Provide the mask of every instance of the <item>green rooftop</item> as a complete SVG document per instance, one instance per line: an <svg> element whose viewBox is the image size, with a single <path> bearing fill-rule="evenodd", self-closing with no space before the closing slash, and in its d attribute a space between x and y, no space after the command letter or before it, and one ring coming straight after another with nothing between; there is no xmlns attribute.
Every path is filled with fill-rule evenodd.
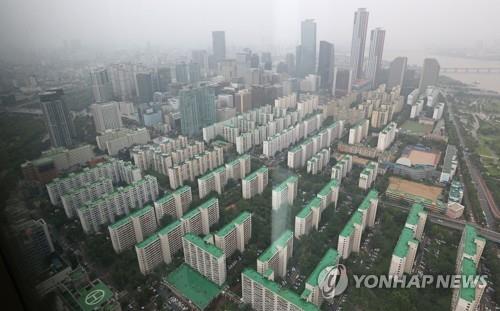
<svg viewBox="0 0 500 311"><path fill-rule="evenodd" d="M464 258L462 262L460 270L460 274L464 277L466 282L469 281L469 277L471 278L476 276L476 265L472 260L468 258ZM472 284L465 284L461 282L460 287L459 294L461 299L471 302L475 300L475 286Z"/></svg>
<svg viewBox="0 0 500 311"><path fill-rule="evenodd" d="M420 216L419 218L419 213L424 212L424 207L420 204L416 203L414 204L413 204L407 218L406 223L407 224L411 225L415 225L418 223Z"/></svg>
<svg viewBox="0 0 500 311"><path fill-rule="evenodd" d="M225 255L224 254L222 250L214 245L206 242L203 239L196 235L192 233L187 233L183 238L187 240L201 249L204 250L214 256L218 258L219 258Z"/></svg>
<svg viewBox="0 0 500 311"><path fill-rule="evenodd" d="M469 225L465 225L464 249L464 253L470 256L475 256L477 250L476 239L483 239L482 237L478 236L476 230L473 226Z"/></svg>
<svg viewBox="0 0 500 311"><path fill-rule="evenodd" d="M327 196L333 188L335 188L339 187L339 181L336 179L331 179L321 190L318 194L318 196Z"/></svg>
<svg viewBox="0 0 500 311"><path fill-rule="evenodd" d="M125 217L121 219L110 225L109 224L109 228L114 229L116 229L130 222L133 217L139 217L151 211L153 207L150 205L148 205L140 209L138 209L134 211Z"/></svg>
<svg viewBox="0 0 500 311"><path fill-rule="evenodd" d="M320 198L316 197L307 203L307 204L296 216L296 217L301 218L305 218L309 216L312 211L313 208L320 208L321 204L321 202Z"/></svg>
<svg viewBox="0 0 500 311"><path fill-rule="evenodd" d="M281 288L278 284L267 279L254 270L249 268L243 270L242 274L257 283L258 283L267 289L271 291L283 299L290 303L294 305L301 310L306 311L317 311L319 310L315 305L304 300L300 298L300 296L290 290Z"/></svg>
<svg viewBox="0 0 500 311"><path fill-rule="evenodd" d="M159 235L156 233L155 233L142 241L136 244L136 247L139 248L144 248L155 242L159 239Z"/></svg>
<svg viewBox="0 0 500 311"><path fill-rule="evenodd" d="M291 239L293 239L293 232L290 230L286 230L283 234L270 245L258 258L261 262L266 262L272 258L276 253L278 249L278 246L282 247Z"/></svg>
<svg viewBox="0 0 500 311"><path fill-rule="evenodd" d="M243 180L247 181L251 181L252 180L256 177L258 173L263 173L268 172L268 168L265 166L263 166L261 167L250 174L243 179Z"/></svg>
<svg viewBox="0 0 500 311"><path fill-rule="evenodd" d="M200 206L199 204L198 208L203 209L209 208L213 206L213 205L218 203L218 199L214 197L213 197L203 202Z"/></svg>
<svg viewBox="0 0 500 311"><path fill-rule="evenodd" d="M307 277L306 283L314 287L319 285L318 283L318 279L320 274L326 267L335 265L338 262L339 256L338 252L336 250L329 248L325 254L308 278Z"/></svg>
<svg viewBox="0 0 500 311"><path fill-rule="evenodd" d="M188 265L184 263L168 275L165 280L181 294L185 299L190 301L201 310L205 309L219 294L221 292L221 288L211 281L206 278Z"/></svg>
<svg viewBox="0 0 500 311"><path fill-rule="evenodd" d="M78 291L79 297L77 302L81 310L85 311L102 310L106 310L104 306L112 297L113 299L113 294L109 288L101 281L97 280L91 288L87 287L83 288Z"/></svg>
<svg viewBox="0 0 500 311"><path fill-rule="evenodd" d="M354 227L357 223L357 225L361 225L362 223L362 215L360 211L356 210L351 217L347 223L344 227L340 234L340 236L346 237L351 236L354 230Z"/></svg>
<svg viewBox="0 0 500 311"><path fill-rule="evenodd" d="M167 194L163 196L154 203L162 204L167 202L173 199L174 195L180 195L187 191L191 191L191 187L185 185L181 187L172 192Z"/></svg>
<svg viewBox="0 0 500 311"><path fill-rule="evenodd" d="M175 220L166 226L160 229L157 233L159 235L165 235L169 233L173 230L180 226L181 225L181 221L179 220Z"/></svg>
<svg viewBox="0 0 500 311"><path fill-rule="evenodd" d="M358 208L359 211L363 211L368 209L370 207L372 198L373 199L377 199L378 197L378 191L376 190L371 190L364 199Z"/></svg>
<svg viewBox="0 0 500 311"><path fill-rule="evenodd" d="M393 252L393 255L395 255L401 258L403 258L407 256L409 245L407 245L411 242L415 243L418 245L419 241L414 238L414 233L411 229L404 227L400 235L395 248Z"/></svg>
<svg viewBox="0 0 500 311"><path fill-rule="evenodd" d="M286 189L289 183L294 183L298 181L298 177L295 175L291 175L284 181L273 188L273 191L278 191L278 192L282 191Z"/></svg>
<svg viewBox="0 0 500 311"><path fill-rule="evenodd" d="M220 237L225 236L233 230L236 226L236 224L242 224L247 218L251 217L251 213L245 211L241 213L234 219L234 220L227 224L213 235L222 236Z"/></svg>

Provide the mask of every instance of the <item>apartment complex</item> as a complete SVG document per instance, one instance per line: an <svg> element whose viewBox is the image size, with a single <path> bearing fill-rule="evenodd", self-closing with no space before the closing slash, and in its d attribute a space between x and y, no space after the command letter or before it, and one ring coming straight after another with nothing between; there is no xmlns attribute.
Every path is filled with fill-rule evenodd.
<svg viewBox="0 0 500 311"><path fill-rule="evenodd" d="M219 221L219 204L217 199L213 198L204 202L204 203L188 212L184 216L164 227L146 239L136 245L135 248L141 273L146 275L163 262L167 264L171 262L173 257L183 246L182 237L188 233L192 233L196 235L205 234L209 234L210 227Z"/></svg>
<svg viewBox="0 0 500 311"><path fill-rule="evenodd" d="M350 128L349 133L348 143L351 144L357 144L361 142L362 140L368 136L369 125L369 121L366 119L362 119L356 123Z"/></svg>
<svg viewBox="0 0 500 311"><path fill-rule="evenodd" d="M297 195L298 185L298 176L294 175L288 177L285 181L274 187L272 191L272 206L273 210L277 210L284 206L292 206Z"/></svg>
<svg viewBox="0 0 500 311"><path fill-rule="evenodd" d="M337 249L342 256L343 259L347 259L350 256L351 252L359 252L361 242L361 238L366 226L373 227L375 220L378 204L378 191L374 190L371 190L357 209L353 214L339 235Z"/></svg>
<svg viewBox="0 0 500 311"><path fill-rule="evenodd" d="M225 166L221 166L213 170L198 178L199 199L201 199L205 197L215 190L218 194L222 194L223 191L227 183L227 177L226 170Z"/></svg>
<svg viewBox="0 0 500 311"><path fill-rule="evenodd" d="M222 250L227 257L229 257L237 250L242 253L245 249L246 245L250 239L252 234L252 214L246 212L242 212L233 220L218 231L213 235L215 245Z"/></svg>
<svg viewBox="0 0 500 311"><path fill-rule="evenodd" d="M393 252L389 271L389 275L400 277L405 273L411 273L420 239L421 240L427 217L427 213L422 205L418 204L413 204L408 216L404 227L397 242L396 246Z"/></svg>
<svg viewBox="0 0 500 311"><path fill-rule="evenodd" d="M188 209L192 201L192 194L191 187L187 186L184 186L172 192L165 195L154 202L154 208L156 217L159 223L166 214L178 219L181 218Z"/></svg>
<svg viewBox="0 0 500 311"><path fill-rule="evenodd" d="M257 271L261 274L270 278L273 279L275 275L280 277L284 277L287 271L287 266L288 260L292 257L293 249L293 231L287 230L280 235L257 259Z"/></svg>
<svg viewBox="0 0 500 311"><path fill-rule="evenodd" d="M383 151L387 149L394 141L396 136L397 130L397 125L395 122L391 122L379 133L378 138L377 146L377 150Z"/></svg>
<svg viewBox="0 0 500 311"><path fill-rule="evenodd" d="M226 256L222 250L212 244L208 243L198 236L192 233L188 233L183 236L182 240L184 256L184 259L187 264L213 282L220 286L226 281Z"/></svg>
<svg viewBox="0 0 500 311"><path fill-rule="evenodd" d="M294 233L296 238L300 240L300 236L308 234L312 230L318 230L321 219L322 212L332 203L337 204L340 182L337 180L333 179L326 184L316 196L316 197L309 201L306 205L295 217L295 228Z"/></svg>
<svg viewBox="0 0 500 311"><path fill-rule="evenodd" d="M113 187L112 178L104 177L83 187L74 190L61 196L61 201L65 212L67 217L71 218L75 217L77 209L87 202L95 200L102 196L113 192Z"/></svg>
<svg viewBox="0 0 500 311"><path fill-rule="evenodd" d="M148 205L143 208L136 210L125 217L108 226L108 229L114 250L117 253L129 248L142 241L157 230L158 225L153 206Z"/></svg>
<svg viewBox="0 0 500 311"><path fill-rule="evenodd" d="M245 199L249 199L258 194L261 194L267 186L268 182L268 168L264 166L253 172L249 175L242 179L242 197Z"/></svg>
<svg viewBox="0 0 500 311"><path fill-rule="evenodd" d="M188 180L194 182L197 177L224 164L223 148L219 147L214 147L214 149L209 151L205 151L202 153L194 155L192 159L187 160L177 165L168 168L168 174L170 186L171 189L176 189L179 187L184 185L184 182Z"/></svg>
<svg viewBox="0 0 500 311"><path fill-rule="evenodd" d="M366 190L372 187L373 184L376 179L378 172L378 162L372 161L371 161L367 163L367 164L361 173L360 173L358 185L360 189Z"/></svg>
<svg viewBox="0 0 500 311"><path fill-rule="evenodd" d="M125 187L116 188L114 192L108 194L96 200L88 202L77 210L81 225L85 233L98 232L102 225L115 222L115 216L128 215L133 208L143 207L144 203L153 201L157 199L159 192L157 180L155 176L146 175L144 178Z"/></svg>
<svg viewBox="0 0 500 311"><path fill-rule="evenodd" d="M340 256L336 250L329 248L314 269L305 282L305 288L301 296L304 300L305 299L319 308L324 300L323 295L320 288L323 282L328 281L325 279L326 275L322 275L322 272L328 267L336 266L339 262Z"/></svg>
<svg viewBox="0 0 500 311"><path fill-rule="evenodd" d="M352 170L352 155L348 154L343 154L337 161L337 163L332 167L331 176L332 179L336 179L340 181Z"/></svg>
<svg viewBox="0 0 500 311"><path fill-rule="evenodd" d="M94 167L88 167L76 173L71 173L64 177L53 179L50 183L46 185L50 200L52 205L59 205L61 202L61 196L80 188L85 187L103 178L111 178L114 184L120 182L131 183L139 180L143 177L139 169L129 162L112 158L104 163L99 163Z"/></svg>
<svg viewBox="0 0 500 311"><path fill-rule="evenodd" d="M458 165L457 148L453 145L448 145L446 149L445 157L443 161L442 171L440 177L440 182L446 182L446 183L450 182L453 178L456 172Z"/></svg>

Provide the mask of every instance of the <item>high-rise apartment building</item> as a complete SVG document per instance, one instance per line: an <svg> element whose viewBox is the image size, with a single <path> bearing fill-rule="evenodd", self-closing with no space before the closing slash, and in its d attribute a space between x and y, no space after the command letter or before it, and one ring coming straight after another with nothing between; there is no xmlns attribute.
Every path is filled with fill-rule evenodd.
<svg viewBox="0 0 500 311"><path fill-rule="evenodd" d="M366 190L370 188L372 188L371 187L375 181L378 173L378 162L374 161L369 161L365 167L360 174L359 179L358 185L360 189Z"/></svg>
<svg viewBox="0 0 500 311"><path fill-rule="evenodd" d="M102 68L96 68L90 71L90 77L91 81L93 96L95 102L104 102L112 100L113 96L113 90L111 80L109 75L107 69L100 67Z"/></svg>
<svg viewBox="0 0 500 311"><path fill-rule="evenodd" d="M320 85L321 89L331 90L333 86L334 75L335 61L334 45L332 43L325 41L320 41L319 48L319 53L318 62L317 73L320 77Z"/></svg>
<svg viewBox="0 0 500 311"><path fill-rule="evenodd" d="M252 233L252 214L246 211L241 213L234 219L229 223L216 232L213 236L215 245L223 251L226 257L230 257L237 250L242 254L251 237Z"/></svg>
<svg viewBox="0 0 500 311"><path fill-rule="evenodd" d="M288 260L292 257L293 249L293 231L287 230L281 234L257 259L257 270L261 275L267 276L270 274L281 277L285 277L287 270L287 266Z"/></svg>
<svg viewBox="0 0 500 311"><path fill-rule="evenodd" d="M362 234L366 226L373 227L375 220L378 204L378 192L375 190L371 190L355 212L351 216L351 217L340 233L338 239L337 251L341 254L343 259L346 259L350 256L351 252L359 252L360 248Z"/></svg>
<svg viewBox="0 0 500 311"><path fill-rule="evenodd" d="M67 217L72 219L76 214L77 210L87 202L97 199L102 196L113 192L113 186L112 179L108 177L104 177L94 182L85 185L65 194L63 194L60 198Z"/></svg>
<svg viewBox="0 0 500 311"><path fill-rule="evenodd" d="M182 239L183 243L184 261L190 266L213 282L220 286L226 281L226 256L221 249L212 244L208 243L198 236L188 232Z"/></svg>
<svg viewBox="0 0 500 311"><path fill-rule="evenodd" d="M251 160L249 155L245 154L230 162L225 164L226 171L226 175L227 179L231 179L238 180L242 179L250 173L251 169Z"/></svg>
<svg viewBox="0 0 500 311"><path fill-rule="evenodd" d="M413 266L420 239L421 240L427 217L427 213L422 205L418 204L413 204L408 216L404 227L397 242L396 246L393 252L389 271L389 275L400 277L402 277L404 273L411 273Z"/></svg>
<svg viewBox="0 0 500 311"><path fill-rule="evenodd" d="M351 144L357 144L361 142L362 140L368 136L369 126L369 120L365 119L363 119L356 123L350 128L349 133L348 143Z"/></svg>
<svg viewBox="0 0 500 311"><path fill-rule="evenodd" d="M377 145L377 150L383 151L387 149L394 141L396 136L397 130L397 125L395 122L391 122L379 133Z"/></svg>
<svg viewBox="0 0 500 311"><path fill-rule="evenodd" d="M437 60L433 58L425 58L424 61L419 84L419 89L420 93L424 92L428 86L436 86L439 78L440 66Z"/></svg>
<svg viewBox="0 0 500 311"><path fill-rule="evenodd" d="M332 179L335 179L341 181L343 177L347 177L346 176L352 169L352 155L348 154L344 154L338 159L336 164L332 167L331 176Z"/></svg>
<svg viewBox="0 0 500 311"><path fill-rule="evenodd" d="M188 209L192 201L192 194L191 187L187 186L183 186L170 193L165 195L154 202L155 215L159 223L166 214L178 219L181 218Z"/></svg>
<svg viewBox="0 0 500 311"><path fill-rule="evenodd" d="M366 77L371 83L371 87L376 87L378 82L380 78L380 74L382 62L382 58L385 38L385 30L380 28L376 28L371 31L370 40L369 55L368 59Z"/></svg>
<svg viewBox="0 0 500 311"><path fill-rule="evenodd" d="M309 74L314 74L316 71L316 25L315 21L311 19L308 19L301 22L301 38L300 53L300 57L298 57L299 63L299 73L300 77L304 77Z"/></svg>
<svg viewBox="0 0 500 311"><path fill-rule="evenodd" d="M224 60L226 57L226 49L225 32L223 31L213 31L212 34L212 41L213 55L216 62Z"/></svg>
<svg viewBox="0 0 500 311"><path fill-rule="evenodd" d="M273 188L272 193L272 206L273 210L277 210L281 208L281 207L285 207L292 206L297 195L298 187L298 176L292 175L284 181L278 185Z"/></svg>
<svg viewBox="0 0 500 311"><path fill-rule="evenodd" d="M258 194L261 194L267 186L268 182L268 168L264 166L253 172L249 175L242 179L242 195L244 199L249 199Z"/></svg>
<svg viewBox="0 0 500 311"><path fill-rule="evenodd" d="M181 130L183 135L192 136L201 134L202 128L210 125L216 122L216 108L214 90L210 87L204 85L181 90L179 95L180 103L179 102L181 117Z"/></svg>
<svg viewBox="0 0 500 311"><path fill-rule="evenodd" d="M360 8L355 12L354 19L353 31L351 45L350 63L352 71L352 79L355 80L363 78L363 65L365 48L369 13L365 8Z"/></svg>
<svg viewBox="0 0 500 311"><path fill-rule="evenodd" d="M227 179L225 166L221 166L217 168L198 178L198 183L199 195L200 199L205 197L214 191L221 195L227 183Z"/></svg>
<svg viewBox="0 0 500 311"><path fill-rule="evenodd" d="M96 127L96 132L101 133L107 131L105 130L122 128L123 126L121 115L118 102L108 102L104 103L99 103L90 105L90 110L93 117L94 123L95 129Z"/></svg>
<svg viewBox="0 0 500 311"><path fill-rule="evenodd" d="M52 147L68 147L73 145L73 138L75 135L75 131L72 117L66 104L63 99L64 95L64 91L61 89L53 89L39 95L42 109L49 135Z"/></svg>
<svg viewBox="0 0 500 311"><path fill-rule="evenodd" d="M140 103L148 103L153 101L153 72L139 72L135 74L135 84L137 97Z"/></svg>
<svg viewBox="0 0 500 311"><path fill-rule="evenodd" d="M241 274L242 286L242 298L244 303L250 304L253 310L260 311L268 311L291 310L297 311L301 310L306 311L318 311L319 309L314 305L301 298L302 297L291 291L281 287L268 276L264 276L252 269L246 267Z"/></svg>
<svg viewBox="0 0 500 311"><path fill-rule="evenodd" d="M324 300L323 294L321 288L322 283L327 281L326 276L327 275L323 276L322 273L327 267L336 266L339 262L340 256L336 250L332 248L328 249L307 279L306 278L304 291L301 296L301 297L305 298L308 302L312 303L318 307L320 307Z"/></svg>
<svg viewBox="0 0 500 311"><path fill-rule="evenodd" d="M387 84L387 88L390 89L399 85L402 90L405 76L407 68L407 57L396 57L391 63L390 65L388 79Z"/></svg>
<svg viewBox="0 0 500 311"><path fill-rule="evenodd" d="M131 247L147 238L157 230L158 225L153 206L148 205L133 212L121 219L108 226L108 229L113 247L116 253L120 253L122 251Z"/></svg>
<svg viewBox="0 0 500 311"><path fill-rule="evenodd" d="M113 192L93 201L88 202L83 206L77 210L81 225L85 233L99 232L102 225L115 222L115 217L122 215L128 215L132 209L142 207L147 202L156 200L159 192L157 178L147 174L144 178L125 187L119 187Z"/></svg>

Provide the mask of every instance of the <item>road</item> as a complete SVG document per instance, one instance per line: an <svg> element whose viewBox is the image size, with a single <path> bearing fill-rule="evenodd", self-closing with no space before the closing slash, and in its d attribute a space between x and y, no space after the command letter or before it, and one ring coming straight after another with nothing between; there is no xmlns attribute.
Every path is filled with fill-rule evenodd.
<svg viewBox="0 0 500 311"><path fill-rule="evenodd" d="M491 194L482 177L479 170L475 166L470 159L468 151L462 152L464 161L466 165L470 175L472 178L477 190L480 206L484 213L486 220L488 228L494 228L496 223L495 218L500 218L500 214ZM454 124L459 140L461 146L465 146L465 142L463 138L462 134L458 125L454 114L452 105L448 105L448 110L450 114L450 118Z"/></svg>
<svg viewBox="0 0 500 311"><path fill-rule="evenodd" d="M466 224L468 224L476 228L478 234L491 241L500 244L500 233L477 225L473 223L455 219L451 219L446 216L434 213L428 212L428 220L434 223L453 229L459 230L463 230ZM383 201L379 201L380 206L389 206L399 208L409 212L410 207L405 206L401 205L391 202Z"/></svg>

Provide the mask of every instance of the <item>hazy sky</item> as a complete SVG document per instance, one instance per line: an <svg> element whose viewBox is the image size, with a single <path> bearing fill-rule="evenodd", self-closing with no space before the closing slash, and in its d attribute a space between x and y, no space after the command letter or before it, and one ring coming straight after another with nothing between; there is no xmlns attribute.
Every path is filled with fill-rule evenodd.
<svg viewBox="0 0 500 311"><path fill-rule="evenodd" d="M159 46L197 48L209 48L211 43L210 30L225 30L227 46L263 45L293 46L299 41L300 21L306 18L314 18L318 25L318 40L332 41L339 47L346 47L350 45L354 11L359 7L365 7L370 11L369 28L382 27L386 29L386 50L397 49L412 49L420 47L472 46L480 39L486 43L500 39L500 1L496 0L357 0L306 0L261 0L251 1L229 0L77 0L0 0L0 49L15 47L24 49L49 48L61 46L63 40L79 39L86 46L120 47L133 45L142 46L147 42Z"/></svg>

